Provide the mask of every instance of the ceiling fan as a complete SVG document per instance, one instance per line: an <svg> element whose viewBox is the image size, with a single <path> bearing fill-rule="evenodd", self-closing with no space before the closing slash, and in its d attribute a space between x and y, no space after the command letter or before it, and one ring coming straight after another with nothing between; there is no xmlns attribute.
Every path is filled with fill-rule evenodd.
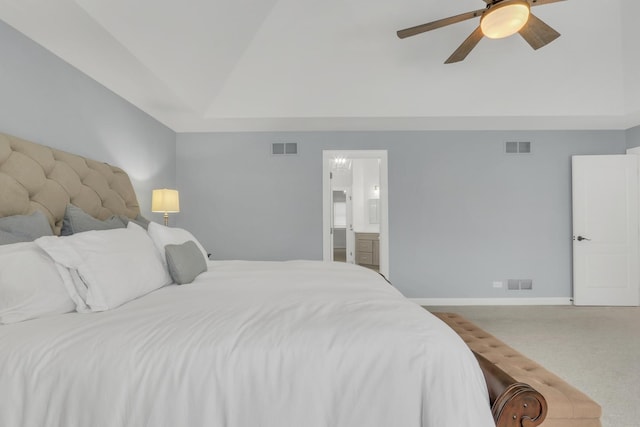
<svg viewBox="0 0 640 427"><path fill-rule="evenodd" d="M460 62L465 58L484 36L495 39L509 36L518 32L533 49L538 49L550 43L560 36L558 32L531 13L529 7L549 4L565 0L484 0L487 4L485 8L457 15L397 31L398 37L402 39L480 16L480 24L472 33L445 62L445 64Z"/></svg>

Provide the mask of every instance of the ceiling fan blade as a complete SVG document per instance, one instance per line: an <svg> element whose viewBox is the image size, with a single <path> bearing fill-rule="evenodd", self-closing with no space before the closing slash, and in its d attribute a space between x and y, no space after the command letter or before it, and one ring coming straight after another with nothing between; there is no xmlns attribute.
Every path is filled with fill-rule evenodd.
<svg viewBox="0 0 640 427"><path fill-rule="evenodd" d="M487 9L480 9L475 11L469 12L427 23L397 31L397 35L401 39L419 34L432 30L477 17L482 15Z"/></svg>
<svg viewBox="0 0 640 427"><path fill-rule="evenodd" d="M534 15L530 14L527 24L519 31L520 34L534 50L536 50L546 45L560 37L560 33L559 33Z"/></svg>
<svg viewBox="0 0 640 427"><path fill-rule="evenodd" d="M483 35L480 25L474 31L454 52L444 63L447 64L459 62L465 59L467 55L471 52L483 37Z"/></svg>
<svg viewBox="0 0 640 427"><path fill-rule="evenodd" d="M561 1L566 1L564 0L528 0L531 6L536 6L541 5L558 2ZM494 0L484 0L484 2L490 5L491 5L497 2Z"/></svg>
<svg viewBox="0 0 640 427"><path fill-rule="evenodd" d="M538 6L553 3L562 1L566 1L564 0L529 0L530 5L533 6Z"/></svg>

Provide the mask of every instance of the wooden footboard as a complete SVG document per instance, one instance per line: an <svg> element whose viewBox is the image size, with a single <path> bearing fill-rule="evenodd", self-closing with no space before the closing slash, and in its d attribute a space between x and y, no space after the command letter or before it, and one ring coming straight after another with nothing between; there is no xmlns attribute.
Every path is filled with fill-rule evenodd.
<svg viewBox="0 0 640 427"><path fill-rule="evenodd" d="M478 353L474 352L482 370L487 384L492 412L497 427L534 427L540 425L545 419L547 412L547 404L545 398L537 391L527 384L520 383Z"/></svg>

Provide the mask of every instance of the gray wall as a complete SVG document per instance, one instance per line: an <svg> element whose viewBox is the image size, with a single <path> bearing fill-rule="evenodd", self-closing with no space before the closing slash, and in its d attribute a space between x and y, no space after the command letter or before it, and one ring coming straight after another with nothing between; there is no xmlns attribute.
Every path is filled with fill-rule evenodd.
<svg viewBox="0 0 640 427"><path fill-rule="evenodd" d="M160 221L160 215L149 213L151 188L178 187L181 191L182 211L171 219L191 229L219 259L322 259L321 150L326 149L387 149L389 153L391 280L409 297L481 297L514 296L490 287L493 280L509 278L534 278L534 291L528 295L545 297L570 296L570 155L621 153L628 147L640 146L640 127L618 132L343 132L178 134L174 132L0 21L0 131L123 167L130 174L145 214ZM534 155L511 157L501 154L504 140L532 140ZM269 143L277 141L299 141L300 156L277 158L269 156Z"/></svg>
<svg viewBox="0 0 640 427"><path fill-rule="evenodd" d="M218 259L256 259L273 260L322 258L322 149L388 149L389 173L390 279L407 297L571 297L571 209L570 156L574 154L623 154L626 148L625 131L433 132L337 132L177 134L177 183L181 193L181 212L175 216L178 224L189 228ZM508 278L529 278L534 280L534 291L524 294L492 289L492 281ZM299 142L299 156L270 156L270 143L281 141ZM533 153L529 155L505 155L502 144L507 141L532 141Z"/></svg>
<svg viewBox="0 0 640 427"><path fill-rule="evenodd" d="M11 134L22 138L122 167L130 174L144 214L154 218L156 214L150 215L150 195L153 187L175 187L175 133L135 107L4 23L0 22L0 132Z"/></svg>
<svg viewBox="0 0 640 427"><path fill-rule="evenodd" d="M638 147L640 146L640 125L635 127L627 130L626 133L626 140L627 148L631 148Z"/></svg>

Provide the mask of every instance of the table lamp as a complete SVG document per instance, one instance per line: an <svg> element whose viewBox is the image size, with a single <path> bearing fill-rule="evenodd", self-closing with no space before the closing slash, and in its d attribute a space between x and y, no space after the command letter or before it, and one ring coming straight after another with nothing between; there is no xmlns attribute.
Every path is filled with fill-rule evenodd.
<svg viewBox="0 0 640 427"><path fill-rule="evenodd" d="M168 213L175 213L180 211L179 204L179 194L177 190L167 189L155 189L152 193L152 212L160 212L164 213L164 225L168 227Z"/></svg>

